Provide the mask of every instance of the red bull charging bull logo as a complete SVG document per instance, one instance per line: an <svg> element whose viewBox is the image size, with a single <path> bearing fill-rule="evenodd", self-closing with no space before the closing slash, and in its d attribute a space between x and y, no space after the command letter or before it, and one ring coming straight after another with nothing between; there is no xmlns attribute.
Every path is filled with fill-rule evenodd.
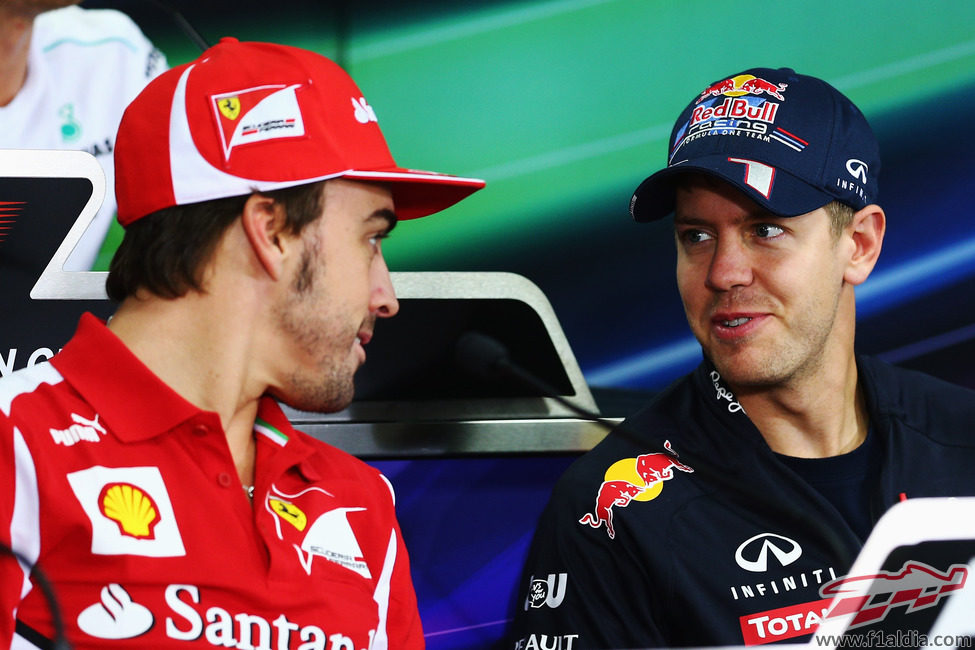
<svg viewBox="0 0 975 650"><path fill-rule="evenodd" d="M747 74L743 74L715 83L704 90L696 101L696 104L710 97L716 97L722 95L733 97L738 97L746 95L759 95L766 94L781 101L785 99L783 93L789 84L774 84L764 79Z"/></svg>
<svg viewBox="0 0 975 650"><path fill-rule="evenodd" d="M691 473L693 469L677 460L678 456L667 439L663 445L670 454L657 452L619 460L607 469L597 495L594 512L588 512L579 520L579 524L587 524L593 528L598 528L604 524L610 540L615 538L615 530L613 524L613 507L627 507L631 501L649 501L659 496L663 488L663 482L675 477L674 470Z"/></svg>

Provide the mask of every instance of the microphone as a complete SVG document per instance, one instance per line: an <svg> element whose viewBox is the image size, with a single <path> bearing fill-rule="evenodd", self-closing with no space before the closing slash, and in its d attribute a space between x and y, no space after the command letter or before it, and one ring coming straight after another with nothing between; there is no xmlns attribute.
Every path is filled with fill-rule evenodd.
<svg viewBox="0 0 975 650"><path fill-rule="evenodd" d="M459 368L480 379L490 381L513 380L554 400L587 420L600 424L609 431L648 451L663 454L676 460L679 456L670 449L656 445L627 426L607 419L566 399L543 380L511 360L507 348L499 341L480 332L469 331L459 336L454 349L454 361ZM731 476L728 472L700 458L685 453L682 461L691 466L702 479L723 488L722 495L738 499L750 509L763 505L773 511L785 511L795 526L807 530L813 537L822 537L839 562L848 567L852 565L855 555L831 528L816 517L784 499L774 500L773 496Z"/></svg>
<svg viewBox="0 0 975 650"><path fill-rule="evenodd" d="M609 429L616 427L616 423L572 402L559 394L558 390L537 376L512 361L508 349L500 341L482 333L469 330L459 337L454 349L454 357L455 365L480 380L494 383L507 379L513 379L522 386L552 399L587 420L594 421Z"/></svg>
<svg viewBox="0 0 975 650"><path fill-rule="evenodd" d="M72 646L67 639L60 608L52 586L46 576L37 564L33 564L21 553L4 543L0 541L0 554L12 556L21 564L29 568L34 581L41 591L50 612L54 631L53 638L49 640L19 621L16 622L16 631L36 645L40 642L44 644L38 647L46 647L52 650L71 650Z"/></svg>

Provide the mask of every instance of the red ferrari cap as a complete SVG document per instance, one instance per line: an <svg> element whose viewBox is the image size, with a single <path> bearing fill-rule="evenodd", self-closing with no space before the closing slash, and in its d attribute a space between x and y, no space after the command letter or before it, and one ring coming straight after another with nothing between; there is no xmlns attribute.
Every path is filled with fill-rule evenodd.
<svg viewBox="0 0 975 650"><path fill-rule="evenodd" d="M115 153L118 220L124 227L146 215L167 207L278 189L337 177L390 184L397 215L403 219L418 218L447 208L485 185L483 180L398 167L378 126L376 114L350 76L334 62L317 53L289 46L225 38L194 61L169 70L150 82L125 110L117 135Z"/></svg>

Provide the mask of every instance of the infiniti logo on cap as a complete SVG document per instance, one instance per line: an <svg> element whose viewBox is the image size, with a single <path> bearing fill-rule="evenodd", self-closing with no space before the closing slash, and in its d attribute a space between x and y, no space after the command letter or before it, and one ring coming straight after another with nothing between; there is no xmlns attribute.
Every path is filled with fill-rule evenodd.
<svg viewBox="0 0 975 650"><path fill-rule="evenodd" d="M750 538L742 543L737 549L735 555L736 562L741 568L751 572L764 572L768 570L768 557L771 552L780 566L784 567L796 561L802 555L802 550L798 543L793 540L783 536L771 533L763 533Z"/></svg>
<svg viewBox="0 0 975 650"><path fill-rule="evenodd" d="M867 164L857 159L849 159L846 163L846 169L854 178L858 179L865 184L867 183L867 172L869 168Z"/></svg>

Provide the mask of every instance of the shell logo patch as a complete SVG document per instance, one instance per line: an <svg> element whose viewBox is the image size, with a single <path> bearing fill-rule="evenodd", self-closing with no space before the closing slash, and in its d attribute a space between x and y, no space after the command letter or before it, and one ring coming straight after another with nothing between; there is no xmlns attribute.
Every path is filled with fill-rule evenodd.
<svg viewBox="0 0 975 650"><path fill-rule="evenodd" d="M151 466L129 467L106 467L98 465L67 474L66 478L77 502L91 523L91 553L98 555L132 555L150 557L178 557L186 555L169 492L158 467Z"/></svg>
<svg viewBox="0 0 975 650"><path fill-rule="evenodd" d="M153 499L138 487L127 483L115 483L104 486L98 501L102 514L106 517L116 522L121 533L139 539L150 539L154 537L153 530L160 518Z"/></svg>
<svg viewBox="0 0 975 650"><path fill-rule="evenodd" d="M299 531L303 531L307 525L307 517L303 511L296 506L288 502L273 497L268 499L268 503L271 509L283 520L294 526Z"/></svg>

